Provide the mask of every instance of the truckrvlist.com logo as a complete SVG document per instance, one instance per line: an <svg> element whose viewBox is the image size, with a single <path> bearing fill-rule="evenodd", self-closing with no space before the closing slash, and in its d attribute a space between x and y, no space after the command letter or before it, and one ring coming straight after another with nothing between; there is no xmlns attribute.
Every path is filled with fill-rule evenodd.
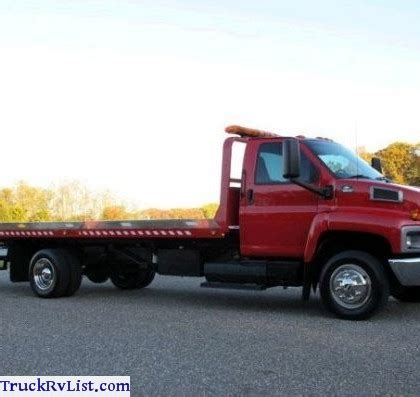
<svg viewBox="0 0 420 397"><path fill-rule="evenodd" d="M10 393L14 395L17 393L47 393L59 393L60 396L67 395L75 395L72 393L86 393L86 395L93 393L96 395L106 394L116 396L130 396L130 377L97 376L87 377L60 377L62 376L44 377L19 376L8 377L0 376L0 396L4 393Z"/></svg>

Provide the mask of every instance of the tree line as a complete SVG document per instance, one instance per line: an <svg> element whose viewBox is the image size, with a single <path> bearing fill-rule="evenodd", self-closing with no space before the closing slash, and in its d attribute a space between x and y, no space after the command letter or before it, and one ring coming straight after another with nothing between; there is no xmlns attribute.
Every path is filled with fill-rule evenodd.
<svg viewBox="0 0 420 397"><path fill-rule="evenodd" d="M102 219L107 220L150 219L208 219L213 218L218 207L217 203L210 203L198 208L183 208L165 209L151 208L143 210L131 210L125 205L119 202L110 191L94 192L79 182L73 181L49 188L43 188L32 186L24 182L20 182L13 186L0 189L0 222L32 222L55 221L81 221Z"/></svg>
<svg viewBox="0 0 420 397"><path fill-rule="evenodd" d="M117 200L110 191L94 192L79 182L69 182L49 188L40 188L24 182L20 182L13 186L0 189L0 221L5 222L75 221L95 220L100 219L106 220L151 219L210 219L214 217L218 207L217 203L210 203L198 208L180 208L166 209L152 208L141 210L133 210ZM382 161L384 174L389 178L397 183L420 186L420 144L411 144L400 142L396 142L374 153L370 153L362 148L358 149L359 155L367 161L371 161L372 157L379 157Z"/></svg>

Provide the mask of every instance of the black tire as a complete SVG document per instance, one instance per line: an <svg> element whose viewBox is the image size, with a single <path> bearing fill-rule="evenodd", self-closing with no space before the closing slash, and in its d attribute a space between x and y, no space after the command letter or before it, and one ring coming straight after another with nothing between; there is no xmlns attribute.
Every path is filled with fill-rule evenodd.
<svg viewBox="0 0 420 397"><path fill-rule="evenodd" d="M30 262L29 269L29 279L32 290L38 297L49 298L65 296L68 292L70 287L71 267L69 259L65 251L58 249L43 249L34 254Z"/></svg>
<svg viewBox="0 0 420 397"><path fill-rule="evenodd" d="M82 269L81 262L78 256L74 253L68 250L60 250L66 258L68 264L70 269L69 284L66 292L63 296L71 296L75 294L81 286L82 278Z"/></svg>
<svg viewBox="0 0 420 397"><path fill-rule="evenodd" d="M396 299L402 302L416 303L420 303L420 287L416 286L410 287L397 286L399 287L397 287L391 291L391 295Z"/></svg>
<svg viewBox="0 0 420 397"><path fill-rule="evenodd" d="M389 297L389 282L383 266L380 261L368 253L360 251L345 251L330 258L322 270L320 278L320 292L322 301L326 308L340 318L352 320L360 320L369 318L376 312L385 305Z"/></svg>
<svg viewBox="0 0 420 397"><path fill-rule="evenodd" d="M155 271L148 269L132 269L118 268L111 271L110 277L111 281L117 288L126 290L133 289L139 289L144 288L151 284L155 276Z"/></svg>
<svg viewBox="0 0 420 397"><path fill-rule="evenodd" d="M103 268L94 268L90 269L87 269L85 273L86 276L91 282L99 284L108 281L110 275L108 270Z"/></svg>

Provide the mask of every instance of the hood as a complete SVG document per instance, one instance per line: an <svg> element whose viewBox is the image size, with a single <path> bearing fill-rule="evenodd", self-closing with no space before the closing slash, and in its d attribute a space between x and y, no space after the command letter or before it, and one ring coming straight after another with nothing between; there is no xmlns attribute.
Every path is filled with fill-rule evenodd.
<svg viewBox="0 0 420 397"><path fill-rule="evenodd" d="M420 188L379 181L363 179L353 180L355 179L340 179L336 185L336 203L343 206L362 207L369 211L379 209L391 212L395 214L401 212L406 218L413 211L420 208Z"/></svg>

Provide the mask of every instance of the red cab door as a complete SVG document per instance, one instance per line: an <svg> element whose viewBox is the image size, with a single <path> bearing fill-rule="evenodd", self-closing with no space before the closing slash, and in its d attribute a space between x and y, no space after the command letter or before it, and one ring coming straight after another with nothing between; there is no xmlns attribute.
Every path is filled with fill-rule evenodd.
<svg viewBox="0 0 420 397"><path fill-rule="evenodd" d="M240 228L241 250L242 255L246 256L265 257L265 256L291 258L302 258L310 227L318 208L318 195L294 184L283 178L283 166L282 141L272 141L256 140L248 143L244 163L244 193L241 198L240 217ZM317 178L317 171L304 152L302 152L301 161L301 178L307 182L315 183Z"/></svg>

